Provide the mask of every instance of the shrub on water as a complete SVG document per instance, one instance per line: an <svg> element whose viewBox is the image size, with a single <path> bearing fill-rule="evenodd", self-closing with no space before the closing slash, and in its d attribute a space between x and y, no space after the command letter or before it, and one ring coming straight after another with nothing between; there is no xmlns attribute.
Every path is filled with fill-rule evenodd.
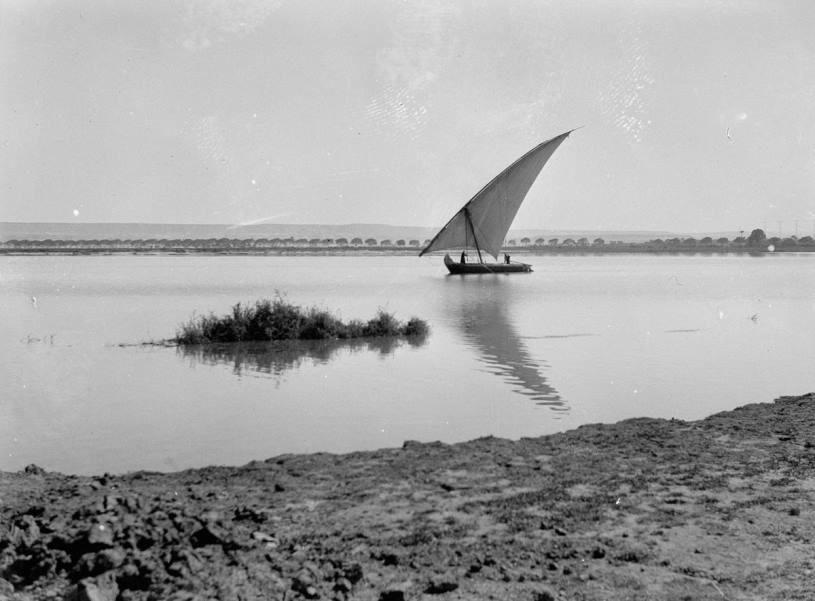
<svg viewBox="0 0 815 601"><path fill-rule="evenodd" d="M187 322L181 325L176 334L176 341L183 344L201 344L207 342L213 341L216 328L216 318L212 315L207 316L194 316Z"/></svg>
<svg viewBox="0 0 815 601"><path fill-rule="evenodd" d="M429 330L428 324L423 320L416 317L412 317L403 328L402 334L406 336L426 336Z"/></svg>
<svg viewBox="0 0 815 601"><path fill-rule="evenodd" d="M271 324L273 309L271 301L267 300L260 300L255 303L251 316L247 325L246 340L269 340L270 336L268 330Z"/></svg>
<svg viewBox="0 0 815 601"><path fill-rule="evenodd" d="M180 326L176 333L176 341L181 344L200 344L204 341L201 329L199 323L196 322L195 315L188 321Z"/></svg>
<svg viewBox="0 0 815 601"><path fill-rule="evenodd" d="M377 316L368 321L363 330L363 335L375 337L378 336L395 336L400 334L400 325L394 316L380 309Z"/></svg>
<svg viewBox="0 0 815 601"><path fill-rule="evenodd" d="M340 338L360 338L365 336L364 332L365 328L365 324L359 320L353 319L346 324L343 334Z"/></svg>
<svg viewBox="0 0 815 601"><path fill-rule="evenodd" d="M190 345L214 342L232 342L307 339L342 339L368 337L421 336L427 333L428 325L418 318L412 318L404 326L392 315L380 309L375 318L364 323L358 320L351 320L347 325L325 310L314 308L304 310L278 297L273 300L259 300L252 306L246 306L239 303L233 306L230 314L220 318L213 315L195 316L180 326L176 334L175 343Z"/></svg>
<svg viewBox="0 0 815 601"><path fill-rule="evenodd" d="M231 318L227 318L223 323L224 328L221 334L225 340L243 341L247 339L247 335L252 316L252 309L248 307L242 307L241 303L238 303L232 307L232 314Z"/></svg>
<svg viewBox="0 0 815 601"><path fill-rule="evenodd" d="M342 337L344 328L342 322L326 311L311 308L303 320L298 337L302 339L318 340L319 339L338 338Z"/></svg>
<svg viewBox="0 0 815 601"><path fill-rule="evenodd" d="M232 320L228 318L224 319L219 319L212 315L204 320L203 335L204 338L214 342L224 342L234 340L239 341L240 330L234 326Z"/></svg>
<svg viewBox="0 0 815 601"><path fill-rule="evenodd" d="M265 340L288 340L300 338L301 324L303 318L301 309L298 307L289 303L278 297L271 303L271 310L266 321L264 330L266 335Z"/></svg>
<svg viewBox="0 0 815 601"><path fill-rule="evenodd" d="M203 337L208 340L215 342L221 342L228 339L228 332L227 323L212 316L211 319L205 320L203 330Z"/></svg>

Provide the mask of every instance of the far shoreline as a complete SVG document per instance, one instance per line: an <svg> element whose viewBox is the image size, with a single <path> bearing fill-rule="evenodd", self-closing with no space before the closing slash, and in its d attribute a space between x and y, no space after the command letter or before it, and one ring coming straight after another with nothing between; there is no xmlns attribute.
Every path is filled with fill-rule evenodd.
<svg viewBox="0 0 815 601"><path fill-rule="evenodd" d="M150 256L357 256L418 256L418 249L384 248L330 248L294 247L275 249L145 249L123 248L73 248L69 249L9 248L0 248L0 256L123 256L127 255ZM802 254L815 253L815 246L807 247L764 249L732 248L662 248L644 247L639 244L621 244L603 247L529 248L505 248L500 252L514 256L548 256L555 255L578 256L621 255L639 254L661 256L708 256L729 255L768 256L780 254ZM425 257L443 257L444 253L433 253L426 254Z"/></svg>

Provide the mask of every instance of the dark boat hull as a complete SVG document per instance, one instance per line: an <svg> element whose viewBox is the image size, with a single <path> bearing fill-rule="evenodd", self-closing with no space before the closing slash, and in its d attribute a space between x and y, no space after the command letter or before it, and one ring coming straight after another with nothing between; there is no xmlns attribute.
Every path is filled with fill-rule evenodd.
<svg viewBox="0 0 815 601"><path fill-rule="evenodd" d="M530 265L523 263L462 263L454 261L447 253L444 258L445 265L451 274L479 274L502 273L516 273L531 272L532 269Z"/></svg>

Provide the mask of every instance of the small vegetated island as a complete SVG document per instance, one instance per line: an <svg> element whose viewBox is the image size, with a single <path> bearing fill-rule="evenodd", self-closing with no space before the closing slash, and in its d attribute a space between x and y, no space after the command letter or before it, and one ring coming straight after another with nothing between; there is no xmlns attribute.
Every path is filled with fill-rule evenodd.
<svg viewBox="0 0 815 601"><path fill-rule="evenodd" d="M430 329L424 320L414 317L403 323L381 308L376 316L365 322L358 320L343 321L328 311L314 307L302 308L279 297L272 300L262 299L251 305L235 304L231 313L220 317L213 314L193 316L189 321L181 325L171 342L181 345L196 345L212 343L300 340L352 339L380 337L424 337Z"/></svg>

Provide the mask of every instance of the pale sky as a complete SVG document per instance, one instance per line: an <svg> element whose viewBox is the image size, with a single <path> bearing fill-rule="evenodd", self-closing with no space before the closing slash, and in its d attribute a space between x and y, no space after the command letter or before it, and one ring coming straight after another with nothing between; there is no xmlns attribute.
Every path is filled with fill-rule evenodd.
<svg viewBox="0 0 815 601"><path fill-rule="evenodd" d="M514 223L514 228L704 231L731 231L782 224L788 234L798 219L803 234L815 228L815 2L775 0L485 0L466 2L371 0L231 0L114 2L107 0L0 0L0 221L211 223L377 223L439 227L493 176L537 143L580 125L545 168Z"/></svg>

